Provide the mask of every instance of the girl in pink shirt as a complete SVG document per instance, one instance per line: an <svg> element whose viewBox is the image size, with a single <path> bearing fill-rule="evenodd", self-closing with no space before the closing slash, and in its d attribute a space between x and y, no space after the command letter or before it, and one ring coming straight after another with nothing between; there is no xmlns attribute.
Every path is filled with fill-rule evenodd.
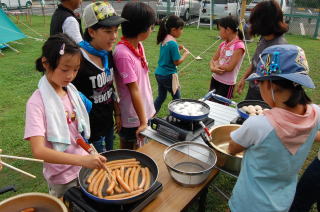
<svg viewBox="0 0 320 212"><path fill-rule="evenodd" d="M120 148L132 149L136 148L137 140L140 146L142 140L139 136L140 132L144 130L147 126L148 119L150 119L155 113L153 102L152 92L148 74L149 70L145 55L144 48L142 42L148 38L153 29L156 18L154 10L146 4L141 2L128 2L125 6L122 11L121 17L129 21L121 23L121 27L123 36L115 48L113 57L116 68L115 75L115 79L120 100L119 104L121 113L121 125L122 127L119 134L120 136Z"/></svg>
<svg viewBox="0 0 320 212"><path fill-rule="evenodd" d="M42 56L36 60L36 69L45 75L39 81L38 88L29 99L27 103L26 111L25 132L24 139L30 141L33 155L34 157L45 161L43 172L44 176L48 183L50 194L60 198L65 192L69 188L77 184L77 177L80 170L81 166L89 168L102 168L103 164L106 160L103 156L97 155L89 155L76 143L76 139L81 137L81 133L88 139L90 135L90 127L88 114L80 96L76 88L70 83L76 76L79 68L81 55L80 50L76 43L66 35L62 34L58 34L50 37L45 43L42 49Z"/></svg>
<svg viewBox="0 0 320 212"><path fill-rule="evenodd" d="M218 25L220 37L224 40L220 45L209 64L211 72L213 73L210 85L210 90L216 89L215 93L230 99L233 97L233 90L236 83L236 79L242 63L245 51L242 32L239 29L239 23L236 18L231 16L227 16L219 20Z"/></svg>

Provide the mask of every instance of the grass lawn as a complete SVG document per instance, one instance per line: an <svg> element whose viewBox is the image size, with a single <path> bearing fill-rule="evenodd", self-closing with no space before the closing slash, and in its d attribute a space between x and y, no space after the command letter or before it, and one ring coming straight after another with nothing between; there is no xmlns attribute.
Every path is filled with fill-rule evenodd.
<svg viewBox="0 0 320 212"><path fill-rule="evenodd" d="M36 88L41 74L35 70L34 60L40 56L41 47L43 43L32 39L24 39L17 42L23 44L12 43L11 45L21 52L18 54L9 49L3 51L5 56L0 57L0 148L2 148L4 154L31 157L31 152L28 142L23 140L24 130L25 105L27 100ZM42 165L34 162L30 162L8 159L4 159L4 161L29 172L37 176L35 180L14 171L4 168L0 174L0 188L10 185L16 185L17 193L9 192L0 196L0 201L18 193L33 192L47 192L47 185L42 176ZM191 55L179 68L184 70L180 73L180 81L182 88L182 97L197 99L203 96L208 90L211 74L208 68L208 63L213 53L220 42L218 42L215 46L201 56L203 60L193 62L188 67L184 68L192 59ZM218 32L204 28L198 30L194 27L186 27L182 36L177 42L184 45L196 56L205 50L216 40ZM291 35L285 35L289 43L298 45L305 49L311 71L311 75L317 87L320 87L320 73L317 72L320 65L319 58L320 46L318 40ZM153 90L154 98L157 96L157 86L153 72L156 67L159 54L159 48L156 44L156 36L157 32L154 32L147 41L144 42L145 47L150 69L150 78ZM210 187L207 206L207 211L223 211L227 206L226 202L215 192ZM50 18L46 16L46 24L44 24L43 17L32 16L32 28L45 37L48 35L49 29ZM213 183L219 187L231 192L235 180L222 174ZM305 164L305 168L316 155L319 145L315 144ZM34 37L40 37L22 24L16 24L20 29L28 35ZM317 95L316 90L306 90L315 103L320 103L320 95ZM159 116L161 117L167 115L167 110L166 105L172 99L168 97L161 110ZM250 56L252 55L256 46L256 41L248 44ZM240 77L248 65L247 56L242 65ZM239 102L244 98L245 92L241 95L236 94L234 100ZM115 147L118 148L118 140Z"/></svg>

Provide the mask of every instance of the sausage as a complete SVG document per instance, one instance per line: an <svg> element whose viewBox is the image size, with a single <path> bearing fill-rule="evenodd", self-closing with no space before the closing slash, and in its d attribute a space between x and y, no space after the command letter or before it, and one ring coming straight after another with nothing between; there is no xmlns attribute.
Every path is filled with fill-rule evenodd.
<svg viewBox="0 0 320 212"><path fill-rule="evenodd" d="M34 208L27 208L20 211L21 212L36 212L36 209Z"/></svg>
<svg viewBox="0 0 320 212"><path fill-rule="evenodd" d="M125 168L126 167L122 166L120 168L120 175L123 180L124 178Z"/></svg>
<svg viewBox="0 0 320 212"><path fill-rule="evenodd" d="M134 167L131 172L129 179L129 185L131 190L133 190L134 186L134 182L132 181L134 181L134 177L136 169L135 167Z"/></svg>
<svg viewBox="0 0 320 212"><path fill-rule="evenodd" d="M110 195L114 193L114 188L116 184L116 183L110 175L110 178L109 185L106 191L108 195L109 194Z"/></svg>
<svg viewBox="0 0 320 212"><path fill-rule="evenodd" d="M116 169L120 169L121 167L122 166L126 167L124 168L129 168L136 167L136 168L140 165L138 164L136 165L124 165L111 166L110 169L115 170Z"/></svg>
<svg viewBox="0 0 320 212"><path fill-rule="evenodd" d="M104 171L102 179L99 184L98 189L98 196L99 198L103 198L102 194L102 190L104 186L105 182L107 178L107 173L105 172Z"/></svg>
<svg viewBox="0 0 320 212"><path fill-rule="evenodd" d="M140 165L136 170L134 177L134 183L133 181L134 189L135 190L137 190L139 185L138 184L138 180L141 168Z"/></svg>
<svg viewBox="0 0 320 212"><path fill-rule="evenodd" d="M115 185L114 190L116 193L122 193L122 189L118 186L120 185ZM119 171L117 170L116 170L112 172L112 174L114 178L115 180L116 178L116 171Z"/></svg>
<svg viewBox="0 0 320 212"><path fill-rule="evenodd" d="M125 183L129 185L129 179L130 173L132 169L133 168L128 168L125 173L125 175L124 179Z"/></svg>
<svg viewBox="0 0 320 212"><path fill-rule="evenodd" d="M150 179L151 181L150 177L150 173L148 167L145 167L146 182L144 186L144 191L145 191L149 188L150 184Z"/></svg>
<svg viewBox="0 0 320 212"><path fill-rule="evenodd" d="M119 194L122 193L123 193L123 191L117 184L114 188L115 192Z"/></svg>
<svg viewBox="0 0 320 212"><path fill-rule="evenodd" d="M138 187L139 189L143 189L146 181L146 175L145 174L146 172L144 168L141 168L141 175L142 175L140 183Z"/></svg>
<svg viewBox="0 0 320 212"><path fill-rule="evenodd" d="M111 168L125 166L125 167L136 166L140 164L140 162L138 161L135 161L131 162L121 163L111 164L107 164L107 166Z"/></svg>
<svg viewBox="0 0 320 212"><path fill-rule="evenodd" d="M115 160L107 162L106 161L106 165L108 165L120 163L124 163L137 161L136 158L129 158L131 159L127 159Z"/></svg>
<svg viewBox="0 0 320 212"><path fill-rule="evenodd" d="M93 188L97 179L101 172L102 174L103 170L101 168L96 175L93 176L95 177L93 177L91 182L88 187L88 192L93 193Z"/></svg>
<svg viewBox="0 0 320 212"><path fill-rule="evenodd" d="M128 193L118 194L110 196L106 196L103 198L111 200L122 199L132 197L142 193L143 191L143 189L139 189L141 190L132 191L134 192Z"/></svg>
<svg viewBox="0 0 320 212"><path fill-rule="evenodd" d="M87 182L89 185L92 181L92 179L96 173L97 173L98 169L94 169L91 173L87 179L86 183Z"/></svg>
<svg viewBox="0 0 320 212"><path fill-rule="evenodd" d="M124 181L121 177L120 173L118 172L120 171L117 171L116 178L119 183L124 190L129 193L133 191L132 190Z"/></svg>
<svg viewBox="0 0 320 212"><path fill-rule="evenodd" d="M98 194L98 188L101 181L105 173L105 171L101 172L101 173L98 177L98 178L95 183L93 187L93 193L96 197Z"/></svg>

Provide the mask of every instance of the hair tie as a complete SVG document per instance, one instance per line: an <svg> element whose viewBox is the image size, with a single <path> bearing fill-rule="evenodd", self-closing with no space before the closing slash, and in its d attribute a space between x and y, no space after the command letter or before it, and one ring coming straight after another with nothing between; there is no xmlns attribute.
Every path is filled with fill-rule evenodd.
<svg viewBox="0 0 320 212"><path fill-rule="evenodd" d="M168 20L169 16L167 16L163 18L164 23L164 27L167 32L168 32L167 27L166 25Z"/></svg>
<svg viewBox="0 0 320 212"><path fill-rule="evenodd" d="M65 48L65 44L64 42L61 46L59 53L61 56L64 55L65 51L64 52Z"/></svg>

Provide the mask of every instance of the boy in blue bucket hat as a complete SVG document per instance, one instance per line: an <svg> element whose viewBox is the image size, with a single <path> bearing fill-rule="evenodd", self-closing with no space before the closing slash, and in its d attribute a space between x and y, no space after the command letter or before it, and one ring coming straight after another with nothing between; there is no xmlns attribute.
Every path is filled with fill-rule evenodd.
<svg viewBox="0 0 320 212"><path fill-rule="evenodd" d="M300 47L293 45L276 45L265 49L260 56L260 60L257 67L257 72L250 75L247 80L254 81L258 84L263 99L272 109L264 112L264 115L253 116L249 117L240 128L230 134L232 141L230 141L228 150L232 155L240 152L245 151L242 163L241 171L229 202L229 206L232 212L283 212L288 211L293 200L296 189L298 173L304 162L311 148L320 126L319 116L320 110L318 106L311 104L311 100L306 94L302 87L315 88L313 81L308 75L309 69L304 51Z"/></svg>

